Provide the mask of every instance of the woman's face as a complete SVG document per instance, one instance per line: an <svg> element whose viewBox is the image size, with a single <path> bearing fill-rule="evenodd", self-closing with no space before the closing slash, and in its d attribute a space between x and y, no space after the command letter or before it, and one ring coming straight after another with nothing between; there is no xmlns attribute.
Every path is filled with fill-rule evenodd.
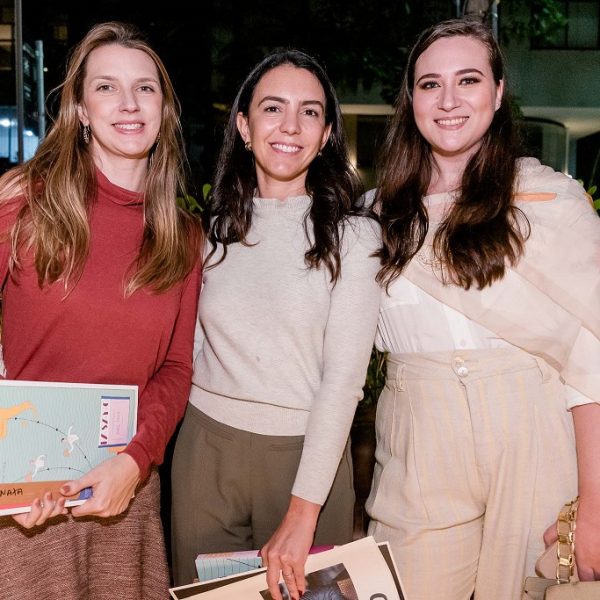
<svg viewBox="0 0 600 600"><path fill-rule="evenodd" d="M112 44L95 48L87 58L82 101L78 108L79 117L83 125L90 125L92 153L97 166L105 171L115 164L124 161L146 161L159 133L162 115L163 96L158 71L154 62L144 51Z"/></svg>
<svg viewBox="0 0 600 600"><path fill-rule="evenodd" d="M503 81L497 86L490 66L487 48L473 37L456 36L437 40L422 53L416 61L413 91L413 109L415 121L420 132L430 145L434 157L438 163L445 158L464 160L464 164L480 146L482 138L487 131L501 102L503 87Z"/></svg>
<svg viewBox="0 0 600 600"><path fill-rule="evenodd" d="M244 142L250 142L255 160L259 194L263 197L283 198L306 193L305 182L309 166L328 139L332 127L325 123L326 101L324 91L318 79L308 70L289 65L281 65L266 72L259 81L254 91L247 116L240 112L237 116L238 130Z"/></svg>

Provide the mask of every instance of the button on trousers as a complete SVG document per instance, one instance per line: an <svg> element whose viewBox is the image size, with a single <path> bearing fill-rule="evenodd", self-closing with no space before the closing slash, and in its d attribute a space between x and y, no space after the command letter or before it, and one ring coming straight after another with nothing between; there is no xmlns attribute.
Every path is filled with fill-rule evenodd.
<svg viewBox="0 0 600 600"><path fill-rule="evenodd" d="M566 407L564 388L556 372L545 363L519 350L501 349L394 355L389 358L386 385L378 402L376 465L372 489L366 507L372 519L369 532L379 541L389 540L409 600L469 600L474 591L475 600L519 600L524 577L534 573L534 562L544 549L542 534L555 520L562 504L577 494L576 456L572 418Z"/></svg>

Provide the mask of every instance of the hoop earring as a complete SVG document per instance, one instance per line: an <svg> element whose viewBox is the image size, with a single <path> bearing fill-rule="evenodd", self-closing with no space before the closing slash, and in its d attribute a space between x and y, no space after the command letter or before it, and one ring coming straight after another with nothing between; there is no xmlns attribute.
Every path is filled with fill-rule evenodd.
<svg viewBox="0 0 600 600"><path fill-rule="evenodd" d="M245 144L245 150L249 152L253 151L252 150L252 145L251 141L247 141Z"/></svg>
<svg viewBox="0 0 600 600"><path fill-rule="evenodd" d="M91 130L89 124L83 126L82 136L85 143L85 144L89 144L90 140L90 134Z"/></svg>

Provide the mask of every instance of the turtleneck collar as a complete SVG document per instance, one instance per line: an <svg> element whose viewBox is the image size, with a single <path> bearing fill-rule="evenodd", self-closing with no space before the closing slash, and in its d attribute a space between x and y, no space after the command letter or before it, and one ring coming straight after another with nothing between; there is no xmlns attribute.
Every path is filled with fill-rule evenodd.
<svg viewBox="0 0 600 600"><path fill-rule="evenodd" d="M301 195L288 197L283 200L272 198L263 198L255 196L253 199L254 207L258 209L278 211L287 211L299 209L306 210L310 205L312 200L309 195Z"/></svg>
<svg viewBox="0 0 600 600"><path fill-rule="evenodd" d="M143 204L143 193L133 191L120 187L113 183L98 169L96 169L96 176L98 187L98 195L108 199L116 204L125 205L139 205Z"/></svg>

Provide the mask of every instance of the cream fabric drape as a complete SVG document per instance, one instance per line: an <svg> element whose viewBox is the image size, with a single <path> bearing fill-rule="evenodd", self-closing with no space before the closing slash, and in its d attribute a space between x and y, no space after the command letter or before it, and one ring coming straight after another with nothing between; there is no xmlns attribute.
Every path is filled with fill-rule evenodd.
<svg viewBox="0 0 600 600"><path fill-rule="evenodd" d="M444 284L432 253L431 244L437 223L432 219L427 240L422 249L404 270L403 275L432 296L497 334L508 342L542 358L558 371L566 383L594 401L600 403L600 221L581 185L566 176L540 164L536 159L529 158L520 160L520 172L517 189L516 204L526 216L531 226L531 234L525 245L525 254L514 268L508 268L503 279L482 290L475 289L465 290L457 286Z"/></svg>

